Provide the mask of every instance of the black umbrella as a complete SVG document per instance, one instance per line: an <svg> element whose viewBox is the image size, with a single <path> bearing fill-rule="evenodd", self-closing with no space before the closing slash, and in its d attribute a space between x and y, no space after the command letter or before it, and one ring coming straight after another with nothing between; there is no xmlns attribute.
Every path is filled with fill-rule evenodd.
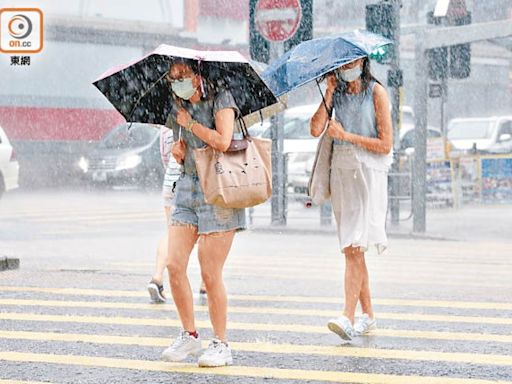
<svg viewBox="0 0 512 384"><path fill-rule="evenodd" d="M196 62L202 75L210 85L216 88L228 89L232 94L242 116L247 116L279 102L251 65L241 54L235 51L199 51L166 45L161 45L156 50L141 58L131 63L113 68L105 73L93 83L107 98L110 102L125 118L129 122L151 123L164 125L172 108L173 98L171 88L165 78L171 63L175 60Z"/></svg>

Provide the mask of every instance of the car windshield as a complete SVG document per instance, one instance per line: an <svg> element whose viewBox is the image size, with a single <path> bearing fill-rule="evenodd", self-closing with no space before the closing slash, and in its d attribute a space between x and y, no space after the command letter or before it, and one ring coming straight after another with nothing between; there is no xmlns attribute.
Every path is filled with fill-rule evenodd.
<svg viewBox="0 0 512 384"><path fill-rule="evenodd" d="M493 122L489 120L481 120L479 121L459 121L453 122L450 126L448 130L447 138L451 140L482 139L487 139L491 138L492 132Z"/></svg>
<svg viewBox="0 0 512 384"><path fill-rule="evenodd" d="M284 139L289 140L294 140L311 139L309 124L309 119L305 120L304 119L294 118L296 119L289 120L284 123L283 131L284 133ZM269 139L271 134L271 129L269 128L263 133L262 137Z"/></svg>
<svg viewBox="0 0 512 384"><path fill-rule="evenodd" d="M99 145L102 148L114 148L118 149L129 148L135 148L145 146L151 143L155 137L159 132L155 127L145 124L137 124L133 123L130 128L130 124L121 124L108 133L102 140Z"/></svg>

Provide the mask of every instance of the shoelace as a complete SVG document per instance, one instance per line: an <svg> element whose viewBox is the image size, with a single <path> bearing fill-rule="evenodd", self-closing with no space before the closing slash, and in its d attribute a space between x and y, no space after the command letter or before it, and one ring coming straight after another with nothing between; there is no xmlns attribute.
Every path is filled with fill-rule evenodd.
<svg viewBox="0 0 512 384"><path fill-rule="evenodd" d="M174 342L172 346L177 348L184 344L186 340L187 333L183 332L182 333L181 332L179 336Z"/></svg>

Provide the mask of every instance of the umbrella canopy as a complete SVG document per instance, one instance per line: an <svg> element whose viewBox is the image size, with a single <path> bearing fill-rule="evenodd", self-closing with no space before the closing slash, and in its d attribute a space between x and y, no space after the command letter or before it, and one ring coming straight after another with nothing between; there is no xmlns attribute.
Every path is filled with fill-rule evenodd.
<svg viewBox="0 0 512 384"><path fill-rule="evenodd" d="M114 107L130 122L137 122L164 125L174 102L171 88L165 78L171 63L177 60L194 61L198 63L201 74L212 87L227 89L232 93L233 97L243 116L249 115L279 102L248 61L239 53L235 51L200 51L166 45L160 45L157 49L147 55L128 64L112 68L99 77L93 83L107 98Z"/></svg>
<svg viewBox="0 0 512 384"><path fill-rule="evenodd" d="M272 62L262 74L263 78L275 95L279 96L318 78L343 65L360 58L368 56L377 49L393 43L380 35L363 30L357 30L352 32L339 35L324 37L306 41L299 44Z"/></svg>

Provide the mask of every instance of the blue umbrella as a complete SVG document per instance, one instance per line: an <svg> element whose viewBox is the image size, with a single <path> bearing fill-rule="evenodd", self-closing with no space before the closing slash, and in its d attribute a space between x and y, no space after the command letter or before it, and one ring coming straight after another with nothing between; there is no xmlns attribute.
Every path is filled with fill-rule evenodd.
<svg viewBox="0 0 512 384"><path fill-rule="evenodd" d="M380 35L363 30L357 30L352 32L333 36L324 37L306 41L296 46L272 62L262 74L262 78L276 96L280 96L324 75L331 71L359 58L369 56L376 51L394 42Z"/></svg>

